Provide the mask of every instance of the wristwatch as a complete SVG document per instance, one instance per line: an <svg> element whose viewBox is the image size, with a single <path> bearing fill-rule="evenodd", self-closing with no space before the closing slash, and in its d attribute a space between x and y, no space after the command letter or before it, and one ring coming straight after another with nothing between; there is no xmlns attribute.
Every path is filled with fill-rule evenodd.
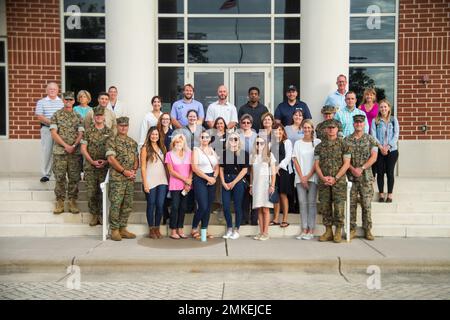
<svg viewBox="0 0 450 320"><path fill-rule="evenodd" d="M360 168L364 171L366 168L364 166L364 165Z"/></svg>

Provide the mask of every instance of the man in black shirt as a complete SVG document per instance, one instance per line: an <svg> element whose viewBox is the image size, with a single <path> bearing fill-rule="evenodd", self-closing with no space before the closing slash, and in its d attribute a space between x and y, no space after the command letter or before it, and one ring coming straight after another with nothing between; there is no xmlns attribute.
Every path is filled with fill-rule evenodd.
<svg viewBox="0 0 450 320"><path fill-rule="evenodd" d="M238 116L239 120L245 114L249 114L252 116L253 120L252 128L258 133L260 129L261 125L261 117L264 113L268 112L268 108L260 103L260 92L259 88L255 87L251 87L248 91L248 95L249 101L244 105L239 108Z"/></svg>

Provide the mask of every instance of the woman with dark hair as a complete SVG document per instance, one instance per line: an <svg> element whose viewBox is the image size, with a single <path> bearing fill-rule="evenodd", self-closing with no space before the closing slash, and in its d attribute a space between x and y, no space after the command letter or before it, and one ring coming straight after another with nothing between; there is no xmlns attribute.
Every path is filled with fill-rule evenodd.
<svg viewBox="0 0 450 320"><path fill-rule="evenodd" d="M302 128L302 123L303 119L304 119L302 110L299 109L294 111L292 118L293 123L292 124L285 127L285 130L288 138L291 142L293 146L294 145L296 141L297 141L303 138L304 134Z"/></svg>
<svg viewBox="0 0 450 320"><path fill-rule="evenodd" d="M198 207L193 219L191 236L196 239L200 239L200 234L198 230L198 226L201 221L201 228L206 230L208 227L212 204L214 200L216 186L216 180L219 174L218 157L214 150L210 147L211 139L209 131L203 130L200 136L200 146L194 148L192 155L192 169L194 173L193 184L195 191L195 197Z"/></svg>
<svg viewBox="0 0 450 320"><path fill-rule="evenodd" d="M159 118L162 114L161 110L162 100L160 96L155 96L151 98L152 110L147 113L142 121L140 132L140 137L138 146L140 150L143 145L145 141L147 134L148 131L150 127L156 126Z"/></svg>
<svg viewBox="0 0 450 320"><path fill-rule="evenodd" d="M274 116L269 112L262 114L261 120L261 124L262 130L260 130L259 135L260 136L264 138L269 144L269 149L272 141L272 134L273 126L275 122Z"/></svg>
<svg viewBox="0 0 450 320"><path fill-rule="evenodd" d="M161 218L163 214L163 210L168 188L168 179L164 161L166 152L166 148L160 137L159 131L155 125L148 130L147 137L143 146L141 149L141 174L143 183L143 187L147 202L147 220L149 227L149 238L156 239L162 238L160 231Z"/></svg>
<svg viewBox="0 0 450 320"><path fill-rule="evenodd" d="M286 132L282 124L276 123L273 127L274 137L271 149L272 153L274 154L278 164L276 168L277 175L276 176L276 184L280 197L280 203L274 204L274 216L271 225L280 225L280 227L284 228L289 226L288 220L288 213L289 209L288 196L292 196L293 192L293 183L292 174L293 172L291 163L292 155L292 150L293 150L291 141L287 137ZM283 218L281 223L278 223L280 208L283 212Z"/></svg>

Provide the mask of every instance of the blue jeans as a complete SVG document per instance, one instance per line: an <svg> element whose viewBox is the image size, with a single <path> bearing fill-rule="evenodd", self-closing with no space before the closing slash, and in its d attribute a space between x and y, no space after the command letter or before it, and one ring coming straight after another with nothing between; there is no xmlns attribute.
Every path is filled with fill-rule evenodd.
<svg viewBox="0 0 450 320"><path fill-rule="evenodd" d="M169 225L170 229L180 229L184 227L184 217L185 217L187 197L188 195L184 196L181 194L182 190L178 191L171 191L172 202L170 214L170 221Z"/></svg>
<svg viewBox="0 0 450 320"><path fill-rule="evenodd" d="M167 194L168 186L166 185L159 185L150 190L149 193L145 193L147 204L146 215L147 213L147 221L149 226L154 227L152 226L158 227L160 226L161 220L163 213L165 199ZM156 213L155 211L156 208Z"/></svg>
<svg viewBox="0 0 450 320"><path fill-rule="evenodd" d="M193 180L193 184L195 191L195 198L197 202L197 211L196 211L193 219L192 228L195 229L198 227L200 220L201 222L202 230L208 227L211 209L212 204L214 200L216 187L215 185L207 185L207 181L200 177L195 174ZM208 174L208 176L212 177L213 173Z"/></svg>
<svg viewBox="0 0 450 320"><path fill-rule="evenodd" d="M225 190L222 185L222 196L223 208L226 221L228 229L233 227L232 218L230 209L231 205L231 199L233 199L235 211L235 228L239 229L241 224L242 216L242 204L244 196L245 188L245 183L241 180L236 184L232 190ZM238 175L225 174L224 179L226 183L232 182Z"/></svg>

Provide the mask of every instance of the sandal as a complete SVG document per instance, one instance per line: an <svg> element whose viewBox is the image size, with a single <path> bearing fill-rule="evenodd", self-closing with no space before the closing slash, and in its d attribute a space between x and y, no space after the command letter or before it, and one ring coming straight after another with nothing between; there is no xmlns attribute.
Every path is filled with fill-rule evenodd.
<svg viewBox="0 0 450 320"><path fill-rule="evenodd" d="M177 235L182 239L188 239L188 237L183 233Z"/></svg>
<svg viewBox="0 0 450 320"><path fill-rule="evenodd" d="M280 223L276 222L272 220L273 221L270 221L269 225L271 226L276 225L280 225Z"/></svg>
<svg viewBox="0 0 450 320"><path fill-rule="evenodd" d="M180 238L180 236L178 235L170 235L171 240L172 239L179 240Z"/></svg>
<svg viewBox="0 0 450 320"><path fill-rule="evenodd" d="M290 224L287 222L282 222L280 225L281 228L285 228L289 226Z"/></svg>
<svg viewBox="0 0 450 320"><path fill-rule="evenodd" d="M191 232L191 234L192 238L193 238L197 240L201 238L200 233L197 231L193 232Z"/></svg>

